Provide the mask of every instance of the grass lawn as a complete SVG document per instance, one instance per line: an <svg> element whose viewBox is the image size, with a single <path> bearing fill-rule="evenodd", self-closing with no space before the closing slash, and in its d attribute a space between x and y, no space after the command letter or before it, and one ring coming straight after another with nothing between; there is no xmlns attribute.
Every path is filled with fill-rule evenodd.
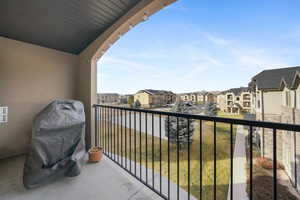
<svg viewBox="0 0 300 200"><path fill-rule="evenodd" d="M231 118L237 119L241 119L244 117L240 114L238 115L236 114L230 114L220 111L218 113L218 117Z"/></svg>
<svg viewBox="0 0 300 200"><path fill-rule="evenodd" d="M115 144L119 143L119 147L121 147L121 128L123 132L122 156L129 158L129 152L131 152L131 160L134 160L134 153L136 149L137 163L140 163L140 138L142 142L141 146L142 150L141 153L142 165L146 166L146 137L147 135L148 168L152 170L152 151L154 152L154 170L159 173L160 169L160 156L159 152L160 148L159 142L159 138L155 137L153 141L154 148L152 149L152 136L136 131L136 148L134 145L134 130L115 125L115 130L119 128L119 133L113 131L111 135L114 139L114 133L116 139ZM217 186L217 199L227 199L227 195L230 173L230 139L229 124L217 123ZM214 169L213 166L214 162L213 151L213 123L204 121L203 126L202 159L203 157L202 174L203 180L202 195L201 199L206 200L213 199ZM195 122L196 128L193 137L193 142L190 146L190 155L191 183L190 187L192 195L200 199L200 139L199 122ZM179 182L181 187L187 191L188 185L188 169L187 148L183 148L179 153L180 163L179 171L180 173ZM170 178L172 182L177 183L177 145L171 143L170 148ZM168 141L162 139L162 174L164 177L168 177ZM120 155L121 150L114 152L114 147L112 147L112 153ZM126 141L127 147L125 156L125 130L127 135ZM104 121L100 127L104 127ZM236 129L234 125L234 136ZM106 133L103 129L102 134ZM131 139L131 149L130 146L130 137Z"/></svg>

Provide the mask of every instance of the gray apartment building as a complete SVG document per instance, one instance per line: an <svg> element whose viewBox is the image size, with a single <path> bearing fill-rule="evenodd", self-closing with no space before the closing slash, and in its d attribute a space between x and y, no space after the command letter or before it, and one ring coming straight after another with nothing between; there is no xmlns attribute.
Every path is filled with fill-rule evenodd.
<svg viewBox="0 0 300 200"><path fill-rule="evenodd" d="M299 85L300 81L300 67L287 67L289 68L284 68L265 70L259 73L253 77L249 85L251 87L251 91L253 98L253 107L255 111L257 120L287 123L294 124L300 124L300 89ZM285 169L291 180L297 187L298 191L300 191L299 183L300 179L300 168L299 164L300 150L300 137L296 132L278 131L277 134L277 155L280 162L284 165ZM259 129L255 131L259 134L261 141L261 154L266 157L273 158L273 138L272 140L273 132L269 129Z"/></svg>

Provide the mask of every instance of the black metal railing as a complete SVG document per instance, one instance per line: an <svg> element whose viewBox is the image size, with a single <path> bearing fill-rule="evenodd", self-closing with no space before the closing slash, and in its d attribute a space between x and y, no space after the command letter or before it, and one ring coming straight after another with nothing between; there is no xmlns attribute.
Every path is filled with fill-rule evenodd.
<svg viewBox="0 0 300 200"><path fill-rule="evenodd" d="M298 125L227 118L167 112L102 105L94 105L95 111L96 146L102 146L104 154L127 172L164 199L231 199L240 199L234 196L234 160L235 138L238 125L243 126L243 130L247 131L248 145L246 145L247 151L246 155L247 157L247 193L250 200L254 199L254 187L267 187L262 185L257 186L253 183L254 177L254 161L256 154L260 151L254 143L254 135L258 130L265 129L271 130L272 148L273 154L270 156L273 163L272 174L272 189L271 193L274 200L278 199L277 180L277 134L282 131L300 132L300 126ZM187 131L189 134L190 123L197 123L197 129L195 129L193 137L199 137L198 147L195 148L195 143L187 142L182 149L179 141L180 119L185 119L187 123ZM204 171L205 161L208 154L203 153L211 147L212 164L210 170ZM219 158L219 145L225 145L229 149L221 150L227 152L227 157ZM219 137L220 133L220 124L228 126L225 136L229 140ZM170 131L173 127L169 126L176 126L177 133L176 135L177 139L172 141L170 138ZM205 140L209 126L213 130L209 133L213 136L206 146ZM224 180L226 174L228 175L227 184L219 186L219 182ZM218 169L219 164L223 159L227 166L222 166ZM209 186L203 179L211 176ZM175 118L176 124L171 125L170 121ZM208 186L211 191L211 195L207 197ZM191 163L197 163L196 167L191 168ZM171 168L176 169L176 173L171 173ZM223 171L224 177L217 177ZM221 188L224 194L220 194Z"/></svg>

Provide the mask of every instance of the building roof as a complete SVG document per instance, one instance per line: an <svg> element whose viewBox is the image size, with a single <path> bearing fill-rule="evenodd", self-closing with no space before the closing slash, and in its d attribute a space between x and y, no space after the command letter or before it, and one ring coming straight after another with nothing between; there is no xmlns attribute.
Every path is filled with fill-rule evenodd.
<svg viewBox="0 0 300 200"><path fill-rule="evenodd" d="M228 93L232 93L237 96L241 94L243 92L248 92L249 91L249 87L241 87L237 88L232 88L221 93L225 94Z"/></svg>
<svg viewBox="0 0 300 200"><path fill-rule="evenodd" d="M214 95L217 95L221 93L221 91L210 91L208 92Z"/></svg>
<svg viewBox="0 0 300 200"><path fill-rule="evenodd" d="M96 95L101 96L121 96L117 93L99 93Z"/></svg>
<svg viewBox="0 0 300 200"><path fill-rule="evenodd" d="M209 94L209 92L202 90L204 91L195 92L195 94L200 95L206 95L208 92Z"/></svg>
<svg viewBox="0 0 300 200"><path fill-rule="evenodd" d="M251 86L255 85L259 88L257 89L270 90L278 90L281 88L281 84L284 83L288 88L292 87L293 82L298 71L300 71L300 66L295 66L297 67L278 68L278 69L265 70L259 73L255 76L252 79L249 85Z"/></svg>
<svg viewBox="0 0 300 200"><path fill-rule="evenodd" d="M145 90L141 90L136 93L141 93L145 92L149 94L156 95L160 95L167 94L176 95L171 91L161 90L147 89L143 89Z"/></svg>
<svg viewBox="0 0 300 200"><path fill-rule="evenodd" d="M202 90L204 91L193 92L183 93L177 94L181 96L184 95L208 95L209 94L216 95L220 93L220 91L208 91Z"/></svg>
<svg viewBox="0 0 300 200"><path fill-rule="evenodd" d="M24 1L16 0L8 0L4 1L0 1L0 11L1 15L0 20L0 36L6 37L12 39L34 44L74 54L78 54L120 18L137 4L140 0L85 0L81 1L75 0L69 0L65 1L59 0L51 0L47 1L41 0L28 0Z"/></svg>

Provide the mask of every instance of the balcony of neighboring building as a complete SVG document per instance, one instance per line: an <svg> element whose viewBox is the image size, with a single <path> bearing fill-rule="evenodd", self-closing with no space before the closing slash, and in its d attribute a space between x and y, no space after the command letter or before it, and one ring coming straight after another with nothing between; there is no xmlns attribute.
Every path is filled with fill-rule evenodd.
<svg viewBox="0 0 300 200"><path fill-rule="evenodd" d="M251 101L251 95L249 94L244 94L243 97L243 101L248 101L246 102Z"/></svg>
<svg viewBox="0 0 300 200"><path fill-rule="evenodd" d="M232 101L233 99L233 95L229 94L231 95L227 95L226 98L228 101Z"/></svg>

